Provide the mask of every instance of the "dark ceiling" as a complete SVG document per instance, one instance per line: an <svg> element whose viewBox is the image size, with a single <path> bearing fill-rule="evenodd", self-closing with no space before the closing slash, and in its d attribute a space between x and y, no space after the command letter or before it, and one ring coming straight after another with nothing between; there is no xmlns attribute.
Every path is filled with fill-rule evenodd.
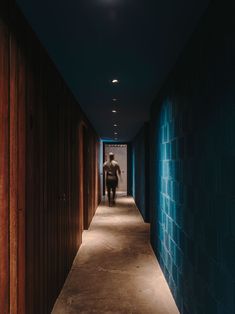
<svg viewBox="0 0 235 314"><path fill-rule="evenodd" d="M56 0L42 0L38 1L26 0L17 0L22 10L64 78L99 135L106 139L115 139L114 130L118 132L117 138L121 141L127 141L133 138L138 130L148 118L150 105L160 87L196 26L200 17L208 6L209 0L72 0L68 1ZM111 84L114 78L119 79L119 84ZM113 108L117 108L117 113L112 113ZM118 126L114 127L115 122ZM117 101L113 101L114 97Z"/></svg>

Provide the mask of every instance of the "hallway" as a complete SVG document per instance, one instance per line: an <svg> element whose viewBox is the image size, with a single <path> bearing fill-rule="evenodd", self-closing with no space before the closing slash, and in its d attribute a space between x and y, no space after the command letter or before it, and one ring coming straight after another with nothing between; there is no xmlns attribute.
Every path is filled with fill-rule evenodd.
<svg viewBox="0 0 235 314"><path fill-rule="evenodd" d="M98 208L88 231L84 231L83 236L83 243L80 248L64 286L52 312L54 314L97 313L116 313L175 314L179 313L155 256L149 244L149 225L143 222L143 220L131 197L118 196L116 207L107 207L103 201Z"/></svg>
<svg viewBox="0 0 235 314"><path fill-rule="evenodd" d="M235 79L235 0L204 0L128 1L121 0L59 1L1 0L0 5L0 278L0 314L132 313L147 314L235 314ZM117 163L108 175L128 197L119 194L115 207L108 208L102 199L108 172L102 167L110 155Z"/></svg>

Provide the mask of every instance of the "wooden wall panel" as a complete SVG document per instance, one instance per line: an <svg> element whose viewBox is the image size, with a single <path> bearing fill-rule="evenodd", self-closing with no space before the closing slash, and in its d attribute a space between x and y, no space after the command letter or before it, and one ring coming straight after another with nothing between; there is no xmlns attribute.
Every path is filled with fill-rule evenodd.
<svg viewBox="0 0 235 314"><path fill-rule="evenodd" d="M0 38L1 42L0 47L0 313L8 314L9 309L9 268L10 264L9 257L9 35L8 30L4 22L0 19Z"/></svg>
<svg viewBox="0 0 235 314"><path fill-rule="evenodd" d="M28 49L28 77L30 81L28 88L27 113L28 120L27 145L27 165L31 163L26 177L27 203L27 210L26 214L27 224L27 233L26 237L27 249L26 261L29 266L26 277L27 283L31 282L31 286L27 291L26 297L29 301L27 312L49 313L55 300L58 295L68 273L81 241L81 211L87 218L87 227L88 227L98 204L95 197L96 193L97 169L96 149L97 137L82 113L54 66L42 50L40 54L39 44L29 36ZM83 153L79 144L79 123L85 125L86 133ZM86 186L79 190L80 179L78 166L84 168L87 163L85 171ZM86 190L87 200L87 207L82 209L78 206L84 203L82 191ZM83 163L79 165L79 155L83 155ZM34 283L38 283L37 288Z"/></svg>
<svg viewBox="0 0 235 314"><path fill-rule="evenodd" d="M0 23L0 38L1 42L0 51L0 124L1 131L0 150L0 246L0 313L25 313L25 271L25 260L24 256L25 236L24 214L25 208L25 108L24 85L24 67L21 62L23 55L14 33L10 31L12 25L7 18L7 14L1 11L3 18Z"/></svg>
<svg viewBox="0 0 235 314"><path fill-rule="evenodd" d="M1 137L0 146L0 313L45 314L50 312L64 282L82 240L82 232L84 228L83 217L87 217L85 228L88 228L98 203L98 139L92 127L86 118L52 62L17 8L11 3L11 20L0 20L0 133Z"/></svg>

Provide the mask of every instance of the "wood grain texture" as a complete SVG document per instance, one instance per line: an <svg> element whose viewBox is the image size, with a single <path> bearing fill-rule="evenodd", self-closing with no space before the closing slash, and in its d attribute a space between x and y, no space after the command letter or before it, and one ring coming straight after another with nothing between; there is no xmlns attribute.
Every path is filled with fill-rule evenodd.
<svg viewBox="0 0 235 314"><path fill-rule="evenodd" d="M10 157L9 155L10 165L9 169L10 173L10 183L9 181L10 193L9 201L10 227L10 271L10 313L14 314L17 313L18 293L18 271L17 262L18 226L17 199L18 193L17 189L18 181L17 175L18 169L18 140L17 136L18 130L18 119L17 82L17 53L16 40L12 34L10 37L10 55L9 53L10 61L10 123L10 137L9 141L10 145Z"/></svg>
<svg viewBox="0 0 235 314"><path fill-rule="evenodd" d="M4 18L0 22L0 133L1 137L0 146L0 313L45 314L50 312L68 273L82 240L83 222L85 216L87 229L98 205L98 151L98 139L92 127L44 49L16 6L9 2L11 6L11 17L9 21L5 20L6 12L0 12Z"/></svg>
<svg viewBox="0 0 235 314"><path fill-rule="evenodd" d="M9 311L9 269L10 265L9 256L9 32L4 22L0 19L0 37L1 41L0 50L0 122L0 192L0 313L7 314Z"/></svg>

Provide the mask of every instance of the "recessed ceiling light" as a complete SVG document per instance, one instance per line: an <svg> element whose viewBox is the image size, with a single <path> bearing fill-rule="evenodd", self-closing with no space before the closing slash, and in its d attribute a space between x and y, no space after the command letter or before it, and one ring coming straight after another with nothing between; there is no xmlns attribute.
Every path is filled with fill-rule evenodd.
<svg viewBox="0 0 235 314"><path fill-rule="evenodd" d="M112 110L112 113L117 113L117 111L116 110Z"/></svg>
<svg viewBox="0 0 235 314"><path fill-rule="evenodd" d="M115 84L119 83L119 80L118 79L114 79L113 78L112 83Z"/></svg>
<svg viewBox="0 0 235 314"><path fill-rule="evenodd" d="M115 132L113 133L116 135L119 133Z"/></svg>
<svg viewBox="0 0 235 314"><path fill-rule="evenodd" d="M115 102L118 100L115 98L111 99Z"/></svg>
<svg viewBox="0 0 235 314"><path fill-rule="evenodd" d="M114 124L114 127L117 127L117 124Z"/></svg>

